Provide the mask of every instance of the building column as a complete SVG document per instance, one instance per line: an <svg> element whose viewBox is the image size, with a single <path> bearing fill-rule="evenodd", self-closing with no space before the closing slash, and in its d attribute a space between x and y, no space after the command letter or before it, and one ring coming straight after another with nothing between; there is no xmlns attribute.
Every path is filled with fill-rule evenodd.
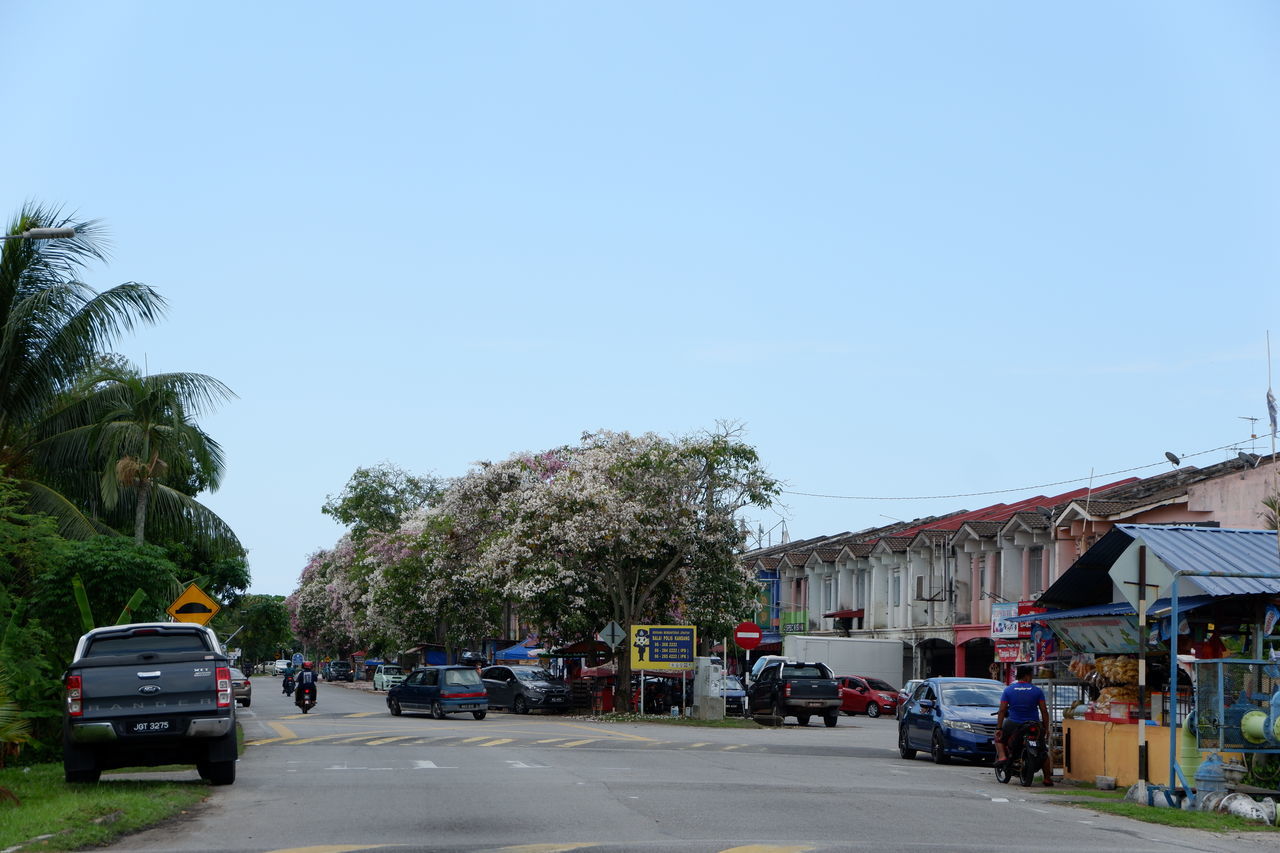
<svg viewBox="0 0 1280 853"><path fill-rule="evenodd" d="M1022 588L1020 600L1024 600L1029 599L1032 590L1031 565L1030 557L1031 555L1029 546L1023 546L1021 553L1022 577Z"/></svg>
<svg viewBox="0 0 1280 853"><path fill-rule="evenodd" d="M979 564L981 557L981 552L970 553L969 564L970 576L971 580L970 587L971 606L970 611L970 624L978 624L980 619L981 587L981 574Z"/></svg>

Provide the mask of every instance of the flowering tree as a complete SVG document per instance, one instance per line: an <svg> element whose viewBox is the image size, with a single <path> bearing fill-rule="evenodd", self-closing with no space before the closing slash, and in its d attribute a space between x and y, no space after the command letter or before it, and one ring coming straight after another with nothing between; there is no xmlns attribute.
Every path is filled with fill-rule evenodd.
<svg viewBox="0 0 1280 853"><path fill-rule="evenodd" d="M298 589L284 601L290 615L290 626L295 636L313 649L334 651L344 658L364 644L359 629L359 604L363 591L356 582L355 565L358 555L349 537L343 537L333 550L315 552L301 574Z"/></svg>
<svg viewBox="0 0 1280 853"><path fill-rule="evenodd" d="M735 429L671 440L648 434L639 436L603 431L584 435L580 446L534 457L516 457L495 469L509 478L519 474L519 485L503 493L495 503L496 530L472 572L492 577L505 593L550 621L556 610L563 625L578 620L596 628L609 616L628 628L634 623L676 617L714 629L724 627L749 612L755 589L733 558L743 539L733 516L745 505L768 506L780 487L761 467L755 450L739 441ZM624 657L619 666L619 685L624 703L629 701L629 658Z"/></svg>

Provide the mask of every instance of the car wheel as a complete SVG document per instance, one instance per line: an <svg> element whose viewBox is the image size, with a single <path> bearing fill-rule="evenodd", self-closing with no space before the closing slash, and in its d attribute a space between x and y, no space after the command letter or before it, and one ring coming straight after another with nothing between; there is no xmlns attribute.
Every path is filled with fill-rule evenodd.
<svg viewBox="0 0 1280 853"><path fill-rule="evenodd" d="M874 702L868 704L866 711L868 717L873 718L878 718L881 714L881 710L878 704Z"/></svg>
<svg viewBox="0 0 1280 853"><path fill-rule="evenodd" d="M387 697L387 704L389 711L392 716L399 716L403 713L401 707L397 700L391 697Z"/></svg>
<svg viewBox="0 0 1280 853"><path fill-rule="evenodd" d="M802 726L806 726L809 724L811 717L809 714L798 714L797 719L798 725Z"/></svg>
<svg viewBox="0 0 1280 853"><path fill-rule="evenodd" d="M486 717L487 713L486 711L473 711L472 713L474 718L477 720L482 720Z"/></svg>
<svg viewBox="0 0 1280 853"><path fill-rule="evenodd" d="M776 719L776 725L780 726L784 724L787 713L785 708L781 701L775 702L774 711L774 716Z"/></svg>
<svg viewBox="0 0 1280 853"><path fill-rule="evenodd" d="M437 700L431 704L431 715L434 719L441 720L446 719L445 711L441 703Z"/></svg>
<svg viewBox="0 0 1280 853"><path fill-rule="evenodd" d="M529 714L529 708L526 699L522 696L516 696L513 701L512 706L512 712L518 714Z"/></svg>
<svg viewBox="0 0 1280 853"><path fill-rule="evenodd" d="M245 698L242 704L244 708L246 708L250 707L251 703L251 698Z"/></svg>
<svg viewBox="0 0 1280 853"><path fill-rule="evenodd" d="M950 763L950 757L946 750L944 738L940 730L935 730L932 740L931 756L935 764L944 765Z"/></svg>
<svg viewBox="0 0 1280 853"><path fill-rule="evenodd" d="M839 711L828 714L824 716L824 722L827 727L835 727L838 725L839 715Z"/></svg>
<svg viewBox="0 0 1280 853"><path fill-rule="evenodd" d="M915 758L918 751L910 747L905 726L900 726L899 733L899 748L900 756L904 759L910 760Z"/></svg>
<svg viewBox="0 0 1280 853"><path fill-rule="evenodd" d="M212 785L229 785L234 783L236 776L236 761L207 762L197 762L197 770L201 778L206 780Z"/></svg>

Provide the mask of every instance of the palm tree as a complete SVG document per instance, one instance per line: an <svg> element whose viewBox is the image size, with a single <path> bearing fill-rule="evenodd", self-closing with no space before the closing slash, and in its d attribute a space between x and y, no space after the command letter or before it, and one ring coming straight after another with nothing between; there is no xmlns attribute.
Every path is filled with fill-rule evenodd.
<svg viewBox="0 0 1280 853"><path fill-rule="evenodd" d="M222 551L239 552L241 546L227 524L191 496L202 490L217 490L225 466L221 446L191 420L194 415L235 396L224 384L210 376L192 373L139 374L134 368L110 364L86 378L83 390L67 396L67 404L45 422L48 430L40 444L41 457L55 470L72 470L79 460L92 459L95 466L94 497L108 516L130 515L135 542L144 544L148 523L163 536L189 536ZM82 501L85 497L87 478L80 478Z"/></svg>
<svg viewBox="0 0 1280 853"><path fill-rule="evenodd" d="M28 498L28 509L55 517L63 534L80 539L101 532L104 526L55 487L63 472L41 470L36 450L51 407L122 333L141 323L153 323L164 313L165 301L151 287L131 281L98 293L76 278L89 262L106 259L105 243L95 221L74 221L58 209L27 203L6 231L13 235L37 227L75 227L76 237L51 241L5 240L0 251L0 470L17 480Z"/></svg>

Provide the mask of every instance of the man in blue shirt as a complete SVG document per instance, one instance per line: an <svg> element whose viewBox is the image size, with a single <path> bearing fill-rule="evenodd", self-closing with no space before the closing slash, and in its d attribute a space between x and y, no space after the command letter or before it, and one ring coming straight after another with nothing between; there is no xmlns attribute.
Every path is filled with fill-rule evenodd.
<svg viewBox="0 0 1280 853"><path fill-rule="evenodd" d="M1053 786L1051 751L1048 747L1051 722L1043 691L1037 686L1031 683L1034 667L1028 664L1018 667L1016 681L1005 688L1002 694L996 721L997 729L995 744L997 755L997 766L1002 766L1008 759L1006 747L1021 724L1040 720L1042 725L1042 742L1045 746L1043 768L1044 786Z"/></svg>

